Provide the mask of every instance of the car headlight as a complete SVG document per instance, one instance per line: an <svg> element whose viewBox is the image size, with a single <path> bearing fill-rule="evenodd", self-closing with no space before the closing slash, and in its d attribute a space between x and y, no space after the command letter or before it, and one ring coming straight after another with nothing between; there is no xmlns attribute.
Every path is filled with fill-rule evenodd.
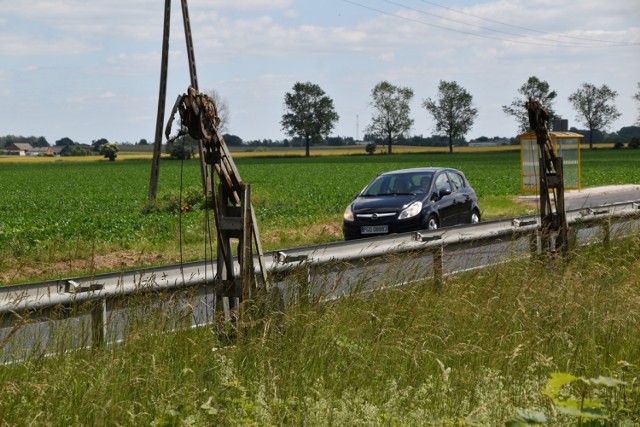
<svg viewBox="0 0 640 427"><path fill-rule="evenodd" d="M344 217L344 220L349 221L354 221L354 215L350 204L345 210L343 217Z"/></svg>
<svg viewBox="0 0 640 427"><path fill-rule="evenodd" d="M403 220L401 219L406 219L414 217L420 214L420 213L422 209L422 202L418 201L416 201L410 205L400 213L398 219Z"/></svg>

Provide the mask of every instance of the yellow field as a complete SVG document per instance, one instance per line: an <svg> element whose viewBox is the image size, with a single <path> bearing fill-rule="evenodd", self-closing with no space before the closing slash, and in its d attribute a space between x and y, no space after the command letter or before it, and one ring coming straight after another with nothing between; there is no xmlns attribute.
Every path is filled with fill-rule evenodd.
<svg viewBox="0 0 640 427"><path fill-rule="evenodd" d="M233 157L241 158L252 157L293 157L304 156L305 151L303 147L287 148L273 147L241 148L229 147ZM68 162L109 161L101 156L97 156L59 157L34 157L0 156L0 163L35 163ZM359 145L357 146L339 146L335 147L321 146L311 147L310 156L365 155L365 146ZM454 147L454 153L494 152L513 151L520 151L520 145L506 145L491 147ZM398 154L429 153L448 153L448 147L425 147L394 145L393 152ZM152 159L152 152L144 153L120 151L117 160L136 159ZM611 148L611 144L594 144L594 148L602 149ZM375 155L386 154L386 149L379 146ZM588 144L582 144L581 149L588 149ZM162 158L168 158L167 154L163 153Z"/></svg>
<svg viewBox="0 0 640 427"><path fill-rule="evenodd" d="M93 156L66 156L62 157L58 156L54 157L38 156L39 157L25 156L0 156L0 164L5 163L43 163L66 162L81 162L98 161L109 162L109 160L99 155ZM152 153L119 153L116 161L124 159L152 159ZM163 157L168 157L168 155L163 155Z"/></svg>

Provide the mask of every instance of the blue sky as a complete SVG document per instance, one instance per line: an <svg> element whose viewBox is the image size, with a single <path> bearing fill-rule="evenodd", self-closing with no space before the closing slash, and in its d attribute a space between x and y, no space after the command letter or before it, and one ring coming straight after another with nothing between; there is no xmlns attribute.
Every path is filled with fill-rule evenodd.
<svg viewBox="0 0 640 427"><path fill-rule="evenodd" d="M317 83L333 100L340 118L333 135L361 137L371 117L370 92L374 85L383 80L413 89L412 116L415 121L411 134L431 135L435 125L421 105L424 98L435 97L439 80L456 81L472 94L479 114L467 139L483 136L516 136L517 124L500 109L517 97L517 89L532 75L547 81L559 93L554 109L574 126L582 127L566 98L583 82L608 86L620 93L616 103L622 115L611 129L634 124L638 117L638 105L631 99L640 81L640 4L635 0L565 0L430 1L426 0L190 0L189 6L200 90L215 89L229 106L229 131L245 140L286 137L280 127L284 95L297 81ZM164 2L160 0L0 0L0 135L44 136L52 143L65 136L84 144L103 137L113 142L136 142L142 138L153 140L157 105ZM173 0L167 107L188 88L189 78L179 0Z"/></svg>

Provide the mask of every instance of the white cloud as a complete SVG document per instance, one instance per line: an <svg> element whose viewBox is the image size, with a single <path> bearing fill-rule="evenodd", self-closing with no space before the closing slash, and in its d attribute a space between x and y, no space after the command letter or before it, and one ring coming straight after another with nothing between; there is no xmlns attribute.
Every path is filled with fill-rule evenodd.
<svg viewBox="0 0 640 427"><path fill-rule="evenodd" d="M336 134L353 135L358 114L361 131L369 119L367 107L372 86L382 79L413 88L416 95L413 115L417 122L413 132L427 134L432 125L418 101L435 93L439 80L457 81L471 92L481 113L472 134L509 135L516 127L499 107L515 98L517 89L532 74L546 80L559 92L558 107L568 119L574 116L565 98L583 81L610 85L622 95L634 92L640 63L640 11L635 0L621 0L614 3L598 1L496 0L447 9L416 0L393 0L407 7L403 8L381 0L357 0L364 8L338 0L311 2L304 0L190 0L189 5L200 87L214 86L227 99L231 109L233 131L245 139L283 138L280 124L283 94L297 81L316 81L333 98L341 118ZM0 107L14 134L30 133L24 112L50 101L43 120L50 122L51 129L72 129L94 139L103 136L119 140L149 139L153 132L157 99L162 37L163 2L155 0L23 0L18 2L0 1L0 94L18 87L27 87L21 111ZM173 1L167 103L185 90L189 80L179 1ZM636 108L630 100L619 103L625 109L621 124L635 120ZM566 46L572 44L598 44L597 39L627 44L623 46L604 48ZM59 116L53 105L66 98L75 115ZM71 124L70 117L83 117Z"/></svg>
<svg viewBox="0 0 640 427"><path fill-rule="evenodd" d="M292 0L219 0L213 3L209 0L192 0L190 3L190 10L201 9L206 9L248 11L280 10L288 8L295 2Z"/></svg>
<svg viewBox="0 0 640 427"><path fill-rule="evenodd" d="M58 55L64 56L71 55L80 55L98 50L98 48L75 38L69 37L64 37L53 39L48 39L43 37L24 34L0 34L0 54L10 56L35 56Z"/></svg>
<svg viewBox="0 0 640 427"><path fill-rule="evenodd" d="M289 9L282 14L287 18L292 19L298 18L299 17L299 13L297 10Z"/></svg>

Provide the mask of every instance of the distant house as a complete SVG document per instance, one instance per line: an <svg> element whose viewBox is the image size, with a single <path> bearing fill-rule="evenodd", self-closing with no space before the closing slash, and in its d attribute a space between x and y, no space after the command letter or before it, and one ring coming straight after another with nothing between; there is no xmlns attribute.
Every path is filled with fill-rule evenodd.
<svg viewBox="0 0 640 427"><path fill-rule="evenodd" d="M15 143L6 148L7 153L11 155L26 156L29 151L33 150L33 147L28 143Z"/></svg>
<svg viewBox="0 0 640 427"><path fill-rule="evenodd" d="M54 148L57 148L55 147L35 147L30 150L27 153L28 156L53 156L56 154ZM58 155L59 153L60 149L59 151L58 149Z"/></svg>

